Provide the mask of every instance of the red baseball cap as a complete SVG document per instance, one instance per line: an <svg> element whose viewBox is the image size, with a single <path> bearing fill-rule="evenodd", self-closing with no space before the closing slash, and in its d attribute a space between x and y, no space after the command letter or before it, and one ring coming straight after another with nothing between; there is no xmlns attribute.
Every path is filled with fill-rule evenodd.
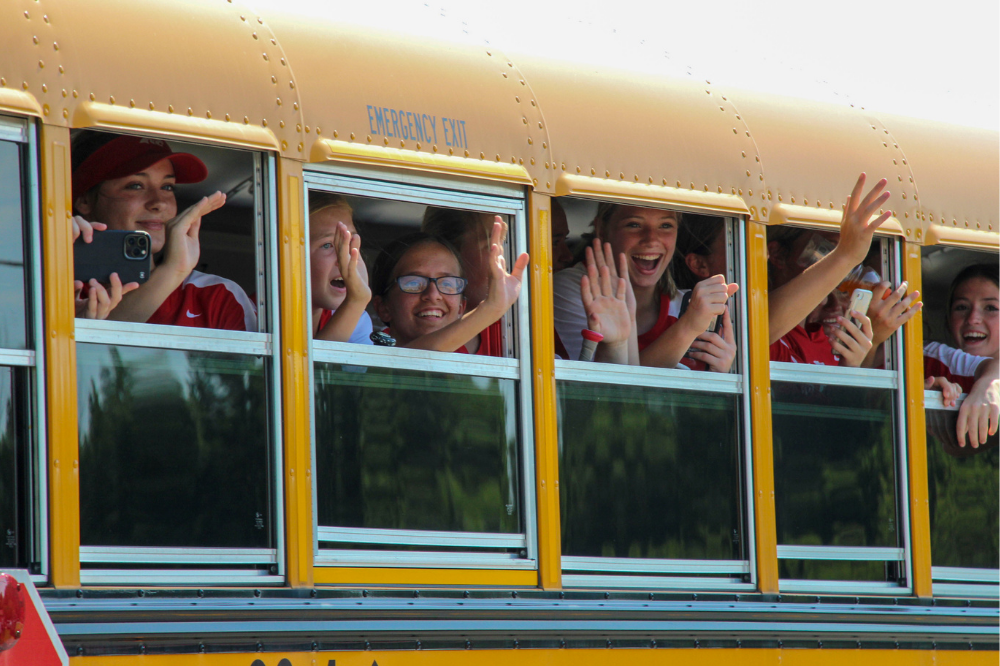
<svg viewBox="0 0 1000 666"><path fill-rule="evenodd" d="M133 136L120 136L103 145L83 161L74 172L72 179L74 201L95 186L106 180L125 177L142 171L148 167L168 158L173 165L177 183L197 183L205 179L208 174L207 167L199 158L191 154L173 152L165 141L159 139Z"/></svg>

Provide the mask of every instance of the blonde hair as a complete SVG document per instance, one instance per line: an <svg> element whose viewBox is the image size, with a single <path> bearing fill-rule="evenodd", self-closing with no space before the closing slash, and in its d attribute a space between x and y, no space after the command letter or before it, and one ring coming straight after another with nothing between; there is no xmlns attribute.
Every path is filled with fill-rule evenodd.
<svg viewBox="0 0 1000 666"><path fill-rule="evenodd" d="M603 241L606 240L606 233L608 226L617 212L626 206L622 204L601 201L594 219L591 224L597 237ZM676 285L669 264L659 282L659 286L662 292L666 293L672 301L678 294ZM682 224L682 216L680 212L674 211L668 211L675 215L679 229ZM674 258L671 257L671 264Z"/></svg>
<svg viewBox="0 0 1000 666"><path fill-rule="evenodd" d="M347 200L343 195L335 193L314 191L310 191L308 196L309 202L309 214L313 215L328 208L340 208L344 209L353 216L353 210Z"/></svg>

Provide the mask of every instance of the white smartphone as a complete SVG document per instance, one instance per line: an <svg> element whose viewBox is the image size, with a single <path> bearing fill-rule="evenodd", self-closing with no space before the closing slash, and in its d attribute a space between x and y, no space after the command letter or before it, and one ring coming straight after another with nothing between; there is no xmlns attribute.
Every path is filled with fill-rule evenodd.
<svg viewBox="0 0 1000 666"><path fill-rule="evenodd" d="M847 311L848 314L853 311L866 315L872 299L873 295L872 291L864 289L855 289L852 294L850 304ZM851 317L851 321L856 325L860 327L860 323L855 318Z"/></svg>

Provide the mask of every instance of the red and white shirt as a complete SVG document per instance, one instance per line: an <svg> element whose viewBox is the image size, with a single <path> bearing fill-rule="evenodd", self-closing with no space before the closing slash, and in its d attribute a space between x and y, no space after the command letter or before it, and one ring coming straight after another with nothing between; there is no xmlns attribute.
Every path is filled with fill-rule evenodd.
<svg viewBox="0 0 1000 666"><path fill-rule="evenodd" d="M257 331L257 318L254 306L241 287L231 280L193 270L179 287L171 293L146 323L154 324L241 331Z"/></svg>
<svg viewBox="0 0 1000 666"><path fill-rule="evenodd" d="M975 373L980 363L987 360L987 358L970 354L937 342L931 342L924 345L924 377L942 377L961 386L964 393L969 393L975 381Z"/></svg>
<svg viewBox="0 0 1000 666"><path fill-rule="evenodd" d="M836 366L840 365L840 358L834 354L829 339L823 331L821 324L805 326L798 325L777 341L770 346L770 360L774 361L820 365Z"/></svg>

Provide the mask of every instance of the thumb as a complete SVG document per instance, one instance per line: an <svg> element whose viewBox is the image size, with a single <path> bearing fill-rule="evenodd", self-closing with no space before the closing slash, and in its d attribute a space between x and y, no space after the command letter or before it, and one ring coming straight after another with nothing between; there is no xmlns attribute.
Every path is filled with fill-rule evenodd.
<svg viewBox="0 0 1000 666"><path fill-rule="evenodd" d="M739 290L739 285L735 283L727 284L727 296L730 297L734 295Z"/></svg>

